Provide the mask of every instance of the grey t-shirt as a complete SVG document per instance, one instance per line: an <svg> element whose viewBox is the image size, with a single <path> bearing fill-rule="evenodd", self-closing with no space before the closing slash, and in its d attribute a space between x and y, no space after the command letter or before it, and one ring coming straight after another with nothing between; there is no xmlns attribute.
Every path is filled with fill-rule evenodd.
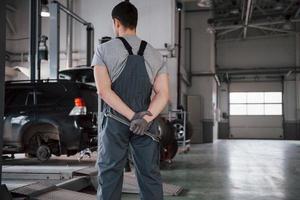
<svg viewBox="0 0 300 200"><path fill-rule="evenodd" d="M105 43L98 46L93 58L92 66L98 65L107 67L112 82L114 82L118 77L120 75L126 64L128 53L120 39L115 38L110 41ZM155 49L148 43L146 48L144 52L144 56L146 68L148 74L151 82L153 84L155 77L159 74L167 73L167 69L165 64L159 51ZM137 54L141 43L141 39L136 36L125 36L125 38L132 48L133 54Z"/></svg>

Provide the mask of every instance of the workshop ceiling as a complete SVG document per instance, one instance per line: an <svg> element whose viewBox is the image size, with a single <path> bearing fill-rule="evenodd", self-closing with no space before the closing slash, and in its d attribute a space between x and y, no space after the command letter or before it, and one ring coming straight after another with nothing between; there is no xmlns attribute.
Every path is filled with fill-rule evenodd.
<svg viewBox="0 0 300 200"><path fill-rule="evenodd" d="M291 17L297 18L300 14L298 10L299 6L299 0L230 0L232 1L226 0L213 0L213 9L215 17L215 23L222 22L226 22L225 21L233 23L238 23L242 21L246 17L247 11L248 6L249 8L249 17L252 21L261 20L265 20L267 19L272 20L276 19L277 20L282 19L293 18Z"/></svg>
<svg viewBox="0 0 300 200"><path fill-rule="evenodd" d="M228 35L229 32L232 36L232 32L240 32L244 39L247 37L247 33L253 29L257 29L264 34L282 33L280 34L295 33L295 24L300 21L300 0L182 0L185 6L186 12L196 12L208 10L213 11L213 17L207 21L217 34L221 32L221 35Z"/></svg>

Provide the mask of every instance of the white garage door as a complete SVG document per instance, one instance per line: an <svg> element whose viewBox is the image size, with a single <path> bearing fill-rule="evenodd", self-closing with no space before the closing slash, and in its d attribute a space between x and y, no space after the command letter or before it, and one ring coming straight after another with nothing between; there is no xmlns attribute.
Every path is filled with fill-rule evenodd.
<svg viewBox="0 0 300 200"><path fill-rule="evenodd" d="M269 83L234 83L230 85L230 137L232 138L271 139L279 139L283 137L283 133L282 98L282 88L280 83Z"/></svg>

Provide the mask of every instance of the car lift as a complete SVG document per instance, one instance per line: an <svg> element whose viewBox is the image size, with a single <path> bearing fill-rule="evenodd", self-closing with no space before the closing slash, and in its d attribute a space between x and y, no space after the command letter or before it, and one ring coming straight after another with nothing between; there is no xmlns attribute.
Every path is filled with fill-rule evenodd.
<svg viewBox="0 0 300 200"><path fill-rule="evenodd" d="M7 186L13 195L12 196L44 200L42 199L49 199L50 196L55 197L56 200L73 200L75 196L77 200L84 199L84 200L95 199L95 195L86 194L80 191L88 187L93 187L96 191L98 186L97 179L98 170L93 166L47 166L49 165L41 166L30 165L8 166L9 165L3 167L3 179L7 182ZM138 194L139 190L137 180L133 172L124 173L124 179L122 191L124 193ZM163 183L164 196L177 196L182 192L183 188L175 185Z"/></svg>
<svg viewBox="0 0 300 200"><path fill-rule="evenodd" d="M92 58L94 50L94 29L92 23L88 22L70 10L58 2L57 1L53 1L49 4L50 18L50 28L49 39L50 45L49 43L50 51L49 49L50 57L50 63L49 61L50 69L50 79L58 79L58 75L60 63L59 64L60 48L60 11L62 11L83 25L86 26L87 37L86 44L87 44L86 49L86 57L87 61L86 65L89 66L91 65Z"/></svg>

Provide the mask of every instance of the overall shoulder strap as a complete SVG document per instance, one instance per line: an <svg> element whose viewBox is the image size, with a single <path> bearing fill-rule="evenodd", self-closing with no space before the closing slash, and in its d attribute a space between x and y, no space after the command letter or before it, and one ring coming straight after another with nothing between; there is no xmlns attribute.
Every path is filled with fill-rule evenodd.
<svg viewBox="0 0 300 200"><path fill-rule="evenodd" d="M116 37L121 40L124 45L124 47L125 47L129 54L129 55L133 55L132 48L128 42L127 41L127 40L122 37Z"/></svg>
<svg viewBox="0 0 300 200"><path fill-rule="evenodd" d="M138 53L139 56L143 56L144 54L145 48L146 50L147 42L143 40L142 40Z"/></svg>

